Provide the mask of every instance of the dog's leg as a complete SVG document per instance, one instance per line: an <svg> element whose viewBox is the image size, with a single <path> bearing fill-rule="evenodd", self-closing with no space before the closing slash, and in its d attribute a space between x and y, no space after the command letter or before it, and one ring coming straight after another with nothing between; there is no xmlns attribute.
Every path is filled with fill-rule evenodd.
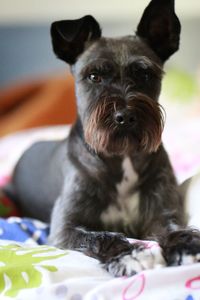
<svg viewBox="0 0 200 300"><path fill-rule="evenodd" d="M49 243L61 248L71 249L75 250L80 251L87 255L98 259L101 263L105 263L107 261L111 258L123 253L129 252L133 247L126 238L123 234L119 233L104 231L96 231L88 229L86 226L75 224L74 219L79 218L78 214L82 214L84 213L77 210L77 215L74 209L70 210L65 204L61 196L56 202L52 215L51 227L49 239Z"/></svg>
<svg viewBox="0 0 200 300"><path fill-rule="evenodd" d="M52 215L51 228L49 242L57 247L76 250L99 260L107 271L114 276L121 276L125 275L130 276L142 270L152 268L158 265L164 265L165 263L163 258L160 252L160 248L154 249L154 250L146 248L144 244L142 243L131 244L123 234L105 231L98 231L98 225L98 221L95 217L95 211L90 211L92 218L96 224L96 231L93 230L86 226L81 225L80 214L84 217L84 208L80 211L80 205L76 205L76 207L72 207L76 199L70 201L71 207L63 200L71 197L66 195L57 199ZM94 205L94 210L98 209ZM92 209L92 205L90 205L90 209ZM76 218L78 222L74 222ZM99 228L101 230L101 225Z"/></svg>
<svg viewBox="0 0 200 300"><path fill-rule="evenodd" d="M200 231L196 229L193 229L189 227L180 220L180 216L178 213L170 211L166 215L166 210L161 214L162 218L162 223L158 221L153 224L151 239L156 240L159 244L162 250L162 254L165 260L167 266L171 266L186 265L198 262L200 262Z"/></svg>
<svg viewBox="0 0 200 300"><path fill-rule="evenodd" d="M50 243L58 247L80 251L89 256L96 258L102 263L104 268L111 274L116 277L125 275L130 276L135 274L140 271L165 265L165 262L163 258L159 247L153 249L146 248L145 244L141 242L131 244L124 235L116 232L100 231L89 230L86 226L79 226L71 222L72 214L67 210L62 198L61 198L56 201L52 216L51 229L49 240Z"/></svg>
<svg viewBox="0 0 200 300"><path fill-rule="evenodd" d="M118 269L123 269L124 274L129 275L142 270L156 268L166 266L171 266L186 265L198 262L200 262L200 231L191 229L186 226L183 226L181 221L175 218L174 212L170 217L170 211L166 218L166 210L158 219L158 223L156 220L149 225L149 236L147 230L147 236L143 235L143 239L153 240L157 241L160 246L149 248L145 248L145 244L140 247L129 250L129 252L123 253L107 262L106 267L111 273L118 276L120 274Z"/></svg>
<svg viewBox="0 0 200 300"><path fill-rule="evenodd" d="M160 248L150 249L146 248L144 243L130 244L123 234L112 232L102 231L90 231L80 227L76 227L65 223L64 233L57 233L57 237L54 237L54 233L52 232L49 240L52 241L55 246L71 249L82 252L87 255L97 259L101 262L104 268L112 275L116 277L121 276L131 276L142 270L155 268L157 266L164 266L165 262L161 254Z"/></svg>
<svg viewBox="0 0 200 300"><path fill-rule="evenodd" d="M144 269L167 265L171 266L189 264L200 261L200 232L197 230L193 230L187 227L187 217L184 211L184 199L180 193L165 152L162 150L159 155L161 160L156 163L152 160L149 166L154 165L154 168L145 167L144 173L149 174L148 180L140 187L140 218L138 224L138 235L141 239L148 240L156 240L160 245L154 254L151 253L152 249L145 249L145 247L139 247L137 250L133 249L128 255L121 253L120 257L114 258L108 264L107 269L117 269L120 263L128 274L130 268L134 268L136 271ZM136 268L134 259L136 257L141 267ZM139 169L143 172L141 164L140 164ZM140 178L143 178L142 173Z"/></svg>
<svg viewBox="0 0 200 300"><path fill-rule="evenodd" d="M155 238L161 247L155 245L151 248L145 246L145 244L141 244L137 243L134 248L129 250L125 252L121 252L118 256L112 258L106 262L105 266L108 271L115 276L127 275L128 276L146 269L153 269L162 267L167 266L171 266L188 265L194 263L200 262L200 232L197 230L193 230L189 228L179 229L171 231L165 231L165 234L162 235Z"/></svg>
<svg viewBox="0 0 200 300"><path fill-rule="evenodd" d="M63 228L64 232L60 233L57 232L58 236L55 238L52 232L49 239L55 245L62 248L72 249L78 251L82 252L87 255L99 259L103 263L111 257L115 256L121 252L125 252L132 248L131 244L128 241L123 234L105 231L90 231L82 227L77 227L72 224L65 224L65 228Z"/></svg>
<svg viewBox="0 0 200 300"><path fill-rule="evenodd" d="M160 245L167 265L182 265L197 262L200 258L200 232L197 230L193 230L187 226L188 218L185 205L184 195L180 191L175 178L167 155L164 149L160 148L156 155L157 162L153 159L148 167L145 169L147 174L149 174L149 178L141 189L141 213L140 226L142 229L140 233L141 238L146 239L155 239ZM148 168L153 163L154 168Z"/></svg>

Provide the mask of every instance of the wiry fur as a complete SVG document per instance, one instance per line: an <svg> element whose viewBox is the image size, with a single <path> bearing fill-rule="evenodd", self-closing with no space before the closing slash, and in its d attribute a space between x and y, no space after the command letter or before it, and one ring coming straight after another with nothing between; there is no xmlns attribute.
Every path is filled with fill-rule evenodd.
<svg viewBox="0 0 200 300"><path fill-rule="evenodd" d="M164 125L164 118L161 105L157 102L142 93L130 93L125 92L126 101L122 98L117 98L106 96L101 96L95 106L89 107L89 114L84 131L85 142L97 153L108 155L110 156L116 154L121 155L137 151L146 152L156 152L161 142L161 137ZM130 126L124 134L124 130L120 130L117 125L113 122L113 116L118 110L122 110L127 107L128 113L134 117L134 126ZM128 90L129 86L125 89Z"/></svg>
<svg viewBox="0 0 200 300"><path fill-rule="evenodd" d="M180 23L175 13L173 0L152 0L145 10L135 35L118 38L102 38L98 22L90 15L77 20L58 21L52 24L51 30L53 49L57 56L71 65L71 69L75 78L78 116L76 122L72 127L68 138L62 141L37 143L25 152L15 168L12 181L12 195L25 215L51 222L50 243L63 248L75 249L100 260L109 272L116 276L131 275L138 271L161 264L173 265L184 264L190 256L190 262L199 261L200 245L200 233L186 228L187 218L184 208L184 200L179 190L169 159L161 141L161 136L164 124L164 116L162 107L158 102L161 86L164 62L178 49L180 36ZM134 245L130 244L123 234L138 239L154 239L161 243L163 257L158 260L153 259L151 253L138 243ZM115 216L112 221L108 219L108 212ZM9 189L5 188L5 192L9 194ZM128 165L123 162L129 161Z"/></svg>

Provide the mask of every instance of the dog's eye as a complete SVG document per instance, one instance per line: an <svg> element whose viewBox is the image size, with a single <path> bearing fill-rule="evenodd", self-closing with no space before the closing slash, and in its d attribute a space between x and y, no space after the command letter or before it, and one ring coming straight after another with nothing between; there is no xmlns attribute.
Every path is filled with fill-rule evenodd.
<svg viewBox="0 0 200 300"><path fill-rule="evenodd" d="M93 73L89 75L88 78L88 79L94 83L101 83L102 79L102 78L99 74L95 73Z"/></svg>
<svg viewBox="0 0 200 300"><path fill-rule="evenodd" d="M143 83L144 85L144 83L148 84L151 79L152 76L151 75L150 71L147 70L143 71L145 70L140 70L136 72L136 81L137 79L139 83Z"/></svg>
<svg viewBox="0 0 200 300"><path fill-rule="evenodd" d="M148 72L144 72L142 75L144 81L147 82L149 79L150 78L150 74Z"/></svg>

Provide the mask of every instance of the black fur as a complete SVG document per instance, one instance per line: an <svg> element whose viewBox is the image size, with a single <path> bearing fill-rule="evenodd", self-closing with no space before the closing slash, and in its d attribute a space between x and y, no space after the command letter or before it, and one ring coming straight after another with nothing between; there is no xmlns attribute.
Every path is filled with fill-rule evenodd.
<svg viewBox="0 0 200 300"><path fill-rule="evenodd" d="M153 0L145 10L140 23L137 29L137 34L145 40L151 47L161 59L162 61L166 61L171 55L179 49L179 39L180 35L181 27L179 20L176 15L174 11L174 0Z"/></svg>
<svg viewBox="0 0 200 300"><path fill-rule="evenodd" d="M101 30L96 20L92 16L88 15L80 19L76 20L72 20L60 21L54 22L51 26L51 30L52 42L54 51L59 58L71 64L75 63L77 56L83 52L85 42L90 41L97 39L101 36Z"/></svg>
<svg viewBox="0 0 200 300"><path fill-rule="evenodd" d="M181 195L170 163L161 141L164 119L163 111L158 102L160 92L164 61L179 48L180 24L174 10L174 1L166 0L152 0L146 9L138 26L136 35L117 38L101 38L101 30L96 20L90 15L77 20L54 22L51 28L53 48L57 56L70 64L72 72L75 78L78 116L67 139L56 142L41 142L34 145L24 154L18 163L13 174L12 191L25 215L51 222L50 243L63 248L76 249L100 260L108 271L116 276L135 274L143 264L131 269L125 262L125 257L135 262L144 249L140 243L135 245L130 244L125 236L141 239L154 239L161 243L164 258L168 265L177 264L177 254L196 255L200 252L199 233L186 229L187 218L184 209L184 200ZM126 168L128 162L132 176ZM179 257L180 265L183 260Z"/></svg>

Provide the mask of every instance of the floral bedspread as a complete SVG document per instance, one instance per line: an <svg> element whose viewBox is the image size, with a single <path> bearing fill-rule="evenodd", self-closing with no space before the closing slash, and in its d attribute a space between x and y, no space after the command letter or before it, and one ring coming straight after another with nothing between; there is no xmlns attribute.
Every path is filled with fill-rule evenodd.
<svg viewBox="0 0 200 300"><path fill-rule="evenodd" d="M76 251L62 250L48 246L34 246L4 241L0 241L0 299L37 300L41 299L56 300L64 299L75 300L101 300L105 299L126 300L198 300L200 296L200 265L196 264L188 266L165 268L145 271L129 278L124 277L115 279L102 269L97 260L86 256ZM157 245L153 243L147 246L152 248L152 252Z"/></svg>
<svg viewBox="0 0 200 300"><path fill-rule="evenodd" d="M36 220L18 218L0 219L0 299L35 300L46 299L51 300L106 300L110 299L117 300L200 300L200 263L186 266L163 268L145 271L129 278L124 277L116 279L111 277L102 267L98 261L75 251L61 250L45 245L40 245L45 243L48 233L48 225ZM199 170L200 164L200 120L195 120L187 126L187 131L181 126L174 126L171 135L167 130L164 134L164 141L170 154L170 157L179 181L182 181ZM6 137L0 141L0 186L9 180L14 164L25 148L35 141L40 139L63 138L70 129L64 126L29 131ZM154 242L145 242L147 247L156 254L156 250L159 246Z"/></svg>

